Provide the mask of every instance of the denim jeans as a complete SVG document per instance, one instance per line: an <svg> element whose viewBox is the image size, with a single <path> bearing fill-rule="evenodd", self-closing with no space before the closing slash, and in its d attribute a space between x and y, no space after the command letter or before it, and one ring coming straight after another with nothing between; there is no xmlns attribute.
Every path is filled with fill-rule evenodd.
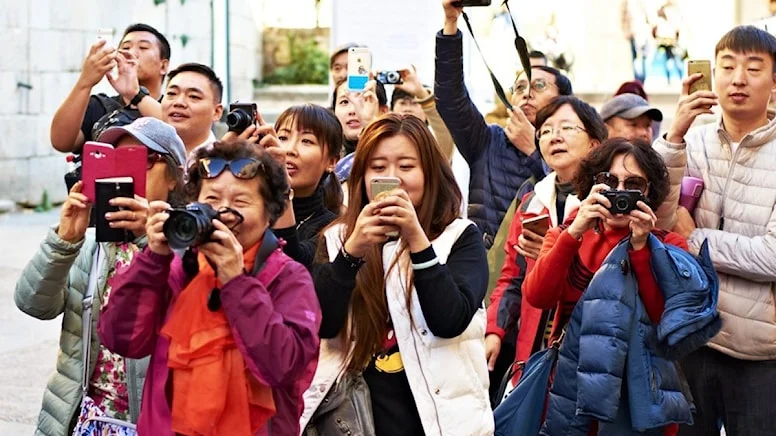
<svg viewBox="0 0 776 436"><path fill-rule="evenodd" d="M727 436L771 436L776 434L776 361L751 361L737 359L707 347L703 347L681 360L681 366L689 384L697 409L693 426L684 425L680 427L679 436L711 436L720 434L720 427L724 424Z"/></svg>

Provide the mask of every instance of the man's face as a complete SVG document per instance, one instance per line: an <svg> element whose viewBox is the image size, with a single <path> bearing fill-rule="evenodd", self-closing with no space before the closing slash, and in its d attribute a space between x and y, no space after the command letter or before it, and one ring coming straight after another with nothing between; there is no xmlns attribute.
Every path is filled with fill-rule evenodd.
<svg viewBox="0 0 776 436"><path fill-rule="evenodd" d="M340 80L344 80L347 75L347 64L348 56L347 52L342 52L334 57L334 61L331 65L330 72L332 79L333 83L336 83Z"/></svg>
<svg viewBox="0 0 776 436"><path fill-rule="evenodd" d="M169 81L161 103L162 109L162 120L174 127L186 146L188 150L207 140L212 123L220 119L223 109L221 104L217 102L212 86L208 78L196 72L186 71L178 74Z"/></svg>
<svg viewBox="0 0 776 436"><path fill-rule="evenodd" d="M776 76L773 72L773 62L770 54L762 52L754 52L742 53L724 49L717 54L714 71L714 91L718 96L720 105L724 114L736 118L745 118L760 117L766 112L771 93L776 89Z"/></svg>
<svg viewBox="0 0 776 436"><path fill-rule="evenodd" d="M606 121L606 125L608 130L608 138L621 137L630 140L641 139L650 143L652 142L652 121L648 115L644 114L632 119L626 119L621 117L615 116Z"/></svg>
<svg viewBox="0 0 776 436"><path fill-rule="evenodd" d="M410 97L405 97L407 98L402 98L396 101L394 105L393 112L398 114L407 115L413 115L421 120L421 121L426 122L427 118L426 115L421 106L414 98Z"/></svg>
<svg viewBox="0 0 776 436"><path fill-rule="evenodd" d="M512 97L512 104L519 107L524 113L529 121L534 124L537 112L549 103L551 99L559 95L557 85L553 74L537 68L532 68L532 82L529 87L527 76L523 72L516 80Z"/></svg>
<svg viewBox="0 0 776 436"><path fill-rule="evenodd" d="M144 31L129 32L122 40L119 49L131 52L138 60L138 80L142 85L146 82L160 78L166 74L169 66L169 60L161 58L160 42L152 33Z"/></svg>

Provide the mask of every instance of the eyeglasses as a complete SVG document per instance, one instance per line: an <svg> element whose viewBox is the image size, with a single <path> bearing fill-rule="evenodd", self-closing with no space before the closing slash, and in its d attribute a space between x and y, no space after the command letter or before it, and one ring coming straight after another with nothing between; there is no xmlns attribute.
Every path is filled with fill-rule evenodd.
<svg viewBox="0 0 776 436"><path fill-rule="evenodd" d="M151 170L155 165L158 162L164 161L164 157L162 154L155 152L151 152L149 151L147 155L147 164L146 166L147 170Z"/></svg>
<svg viewBox="0 0 776 436"><path fill-rule="evenodd" d="M574 124L568 123L563 123L558 126L557 129L558 134L566 138L572 137L575 134L579 132L587 132L584 128ZM542 125L536 132L536 137L538 140L549 139L553 137L556 133L556 129L552 126L546 125Z"/></svg>
<svg viewBox="0 0 776 436"><path fill-rule="evenodd" d="M228 167L233 175L240 179L251 179L258 175L260 171L264 171L264 165L255 159L249 158L244 158L232 160L226 160L222 158L201 158L198 162L198 168L200 176L205 179L209 179L217 177Z"/></svg>
<svg viewBox="0 0 776 436"><path fill-rule="evenodd" d="M544 79L536 79L530 83L531 90L537 93L541 93L545 91L549 86L553 86L558 87L553 83L549 82ZM514 84L512 88L510 88L512 92L516 92L520 94L524 94L528 86L528 81L521 81Z"/></svg>
<svg viewBox="0 0 776 436"><path fill-rule="evenodd" d="M608 172L601 172L594 176L594 184L604 184L608 186L613 190L617 190L622 182L625 190L637 190L644 194L645 194L650 184L648 180L642 177L636 176L627 177L626 179L621 181L618 177Z"/></svg>

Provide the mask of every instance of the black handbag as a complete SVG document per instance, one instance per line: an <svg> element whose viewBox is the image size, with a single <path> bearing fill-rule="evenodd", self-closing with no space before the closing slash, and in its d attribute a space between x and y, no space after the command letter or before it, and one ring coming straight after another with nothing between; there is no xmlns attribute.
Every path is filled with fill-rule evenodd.
<svg viewBox="0 0 776 436"><path fill-rule="evenodd" d="M374 421L369 388L361 374L354 374L346 373L333 385L313 415L304 432L304 436L327 436L341 434L352 436L375 436Z"/></svg>

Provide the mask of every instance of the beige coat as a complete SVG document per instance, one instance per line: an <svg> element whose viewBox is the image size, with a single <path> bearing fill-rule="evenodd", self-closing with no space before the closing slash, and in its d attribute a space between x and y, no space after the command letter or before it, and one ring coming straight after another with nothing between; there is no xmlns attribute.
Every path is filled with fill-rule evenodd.
<svg viewBox="0 0 776 436"><path fill-rule="evenodd" d="M693 232L688 242L692 252L697 253L704 240L708 240L714 265L720 277L719 309L724 323L721 332L710 341L709 346L735 358L750 360L776 360L776 312L775 299L776 285L776 114L769 113L770 123L744 136L734 155L729 144L733 141L724 129L721 121L691 129L685 137L686 144L672 144L658 138L653 147L663 156L670 173L671 189L669 196L658 212L668 229L673 227L682 177L686 175L703 178L705 186L693 215L698 229Z"/></svg>

